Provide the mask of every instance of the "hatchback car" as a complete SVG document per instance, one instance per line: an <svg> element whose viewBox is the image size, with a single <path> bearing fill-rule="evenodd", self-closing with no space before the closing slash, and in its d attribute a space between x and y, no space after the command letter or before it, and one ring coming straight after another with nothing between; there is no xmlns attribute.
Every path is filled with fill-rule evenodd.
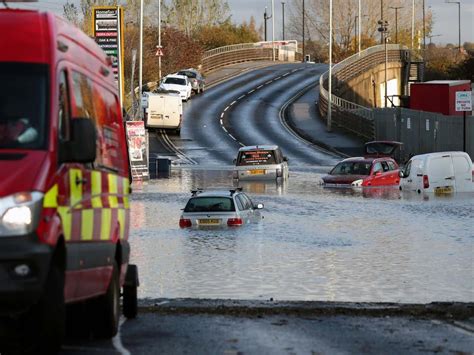
<svg viewBox="0 0 474 355"><path fill-rule="evenodd" d="M260 145L258 146L246 146L239 149L237 159L234 160L235 168L234 166L233 178L240 180L273 180L281 179L286 180L289 175L288 159L283 155L279 147L275 145Z"/></svg>
<svg viewBox="0 0 474 355"><path fill-rule="evenodd" d="M192 88L193 91L197 94L204 92L205 86L205 80L201 73L195 69L191 68L187 69L181 70L176 74L178 75L182 75L187 76L189 81L190 81Z"/></svg>
<svg viewBox="0 0 474 355"><path fill-rule="evenodd" d="M359 186L381 186L398 185L400 181L399 172L399 167L394 159L387 157L380 158L364 157L354 157L345 159L337 164L329 173L322 178L325 185L330 186L343 185L361 187Z"/></svg>
<svg viewBox="0 0 474 355"><path fill-rule="evenodd" d="M191 198L188 201L179 220L179 227L184 228L217 227L236 227L251 223L258 222L262 218L259 210L264 208L264 204L254 204L248 196L240 188L225 190L215 190L205 191L201 189L193 190Z"/></svg>
<svg viewBox="0 0 474 355"><path fill-rule="evenodd" d="M181 75L167 75L162 81L160 88L165 90L174 91L178 91L182 100L187 101L191 96L192 88L191 84L188 80L187 76Z"/></svg>

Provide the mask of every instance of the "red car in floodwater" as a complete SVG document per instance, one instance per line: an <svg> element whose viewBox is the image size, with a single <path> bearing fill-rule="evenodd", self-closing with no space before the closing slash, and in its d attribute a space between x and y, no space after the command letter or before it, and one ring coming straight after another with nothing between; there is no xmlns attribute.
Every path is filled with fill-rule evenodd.
<svg viewBox="0 0 474 355"><path fill-rule="evenodd" d="M389 157L376 158L372 157L354 157L345 159L337 164L329 173L322 178L326 186L332 186L344 185L353 186L383 186L398 185L400 181L399 172L399 167L396 161Z"/></svg>

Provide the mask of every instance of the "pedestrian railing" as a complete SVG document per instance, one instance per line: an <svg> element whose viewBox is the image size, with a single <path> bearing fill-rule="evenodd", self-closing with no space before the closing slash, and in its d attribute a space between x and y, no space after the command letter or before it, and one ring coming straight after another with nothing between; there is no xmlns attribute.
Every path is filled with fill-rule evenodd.
<svg viewBox="0 0 474 355"><path fill-rule="evenodd" d="M292 57L296 60L301 60L301 55L298 49L298 45L296 40L291 40L287 41L277 41L273 42L269 41L265 42L249 43L238 44L225 46L209 50L204 53L202 59L202 72L209 72L223 66L240 62L264 60L273 60L271 59L279 60L279 55L280 51L292 51L296 54Z"/></svg>

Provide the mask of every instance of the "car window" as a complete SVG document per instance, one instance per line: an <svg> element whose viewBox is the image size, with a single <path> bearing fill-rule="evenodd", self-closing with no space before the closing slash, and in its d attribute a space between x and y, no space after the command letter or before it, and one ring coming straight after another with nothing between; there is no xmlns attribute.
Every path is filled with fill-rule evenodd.
<svg viewBox="0 0 474 355"><path fill-rule="evenodd" d="M190 199L185 207L184 212L228 212L235 211L235 207L232 199L228 197L196 197Z"/></svg>
<svg viewBox="0 0 474 355"><path fill-rule="evenodd" d="M375 175L375 173L380 171L381 172L383 171L382 164L380 162L376 162L378 163L375 163L373 167L372 171Z"/></svg>
<svg viewBox="0 0 474 355"><path fill-rule="evenodd" d="M241 200L237 197L239 197L238 195L235 199L235 201L239 210L241 211L244 210L244 206Z"/></svg>
<svg viewBox="0 0 474 355"><path fill-rule="evenodd" d="M386 161L382 161L381 163L383 171L386 172L390 170L388 165Z"/></svg>
<svg viewBox="0 0 474 355"><path fill-rule="evenodd" d="M175 78L169 77L171 78L166 78L164 82L166 84L187 85L186 84L186 80L183 78Z"/></svg>
<svg viewBox="0 0 474 355"><path fill-rule="evenodd" d="M341 162L334 167L330 174L333 175L369 175L370 169L371 164L367 162L358 162L349 161L345 162Z"/></svg>
<svg viewBox="0 0 474 355"><path fill-rule="evenodd" d="M396 167L393 161L388 161L387 163L389 167L389 170L396 170Z"/></svg>
<svg viewBox="0 0 474 355"><path fill-rule="evenodd" d="M404 170L404 174L406 177L410 176L411 167L412 163L411 159L405 166Z"/></svg>
<svg viewBox="0 0 474 355"><path fill-rule="evenodd" d="M240 194L236 197L241 201L244 210L247 210L252 208L252 204L249 198L247 198L244 194Z"/></svg>
<svg viewBox="0 0 474 355"><path fill-rule="evenodd" d="M247 151L241 152L238 161L237 165L241 166L250 165L272 164L276 163L274 151L266 150L255 150L253 151Z"/></svg>

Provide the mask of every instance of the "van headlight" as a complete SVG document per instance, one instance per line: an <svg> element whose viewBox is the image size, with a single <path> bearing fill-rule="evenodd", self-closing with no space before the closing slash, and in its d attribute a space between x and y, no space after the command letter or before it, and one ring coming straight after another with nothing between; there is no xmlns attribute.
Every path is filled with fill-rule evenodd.
<svg viewBox="0 0 474 355"><path fill-rule="evenodd" d="M24 192L0 198L0 236L19 236L28 234L35 230L38 224L42 208L43 194L39 192Z"/></svg>
<svg viewBox="0 0 474 355"><path fill-rule="evenodd" d="M356 180L351 183L351 186L356 187L361 187L363 182L363 179L358 179L360 180Z"/></svg>

